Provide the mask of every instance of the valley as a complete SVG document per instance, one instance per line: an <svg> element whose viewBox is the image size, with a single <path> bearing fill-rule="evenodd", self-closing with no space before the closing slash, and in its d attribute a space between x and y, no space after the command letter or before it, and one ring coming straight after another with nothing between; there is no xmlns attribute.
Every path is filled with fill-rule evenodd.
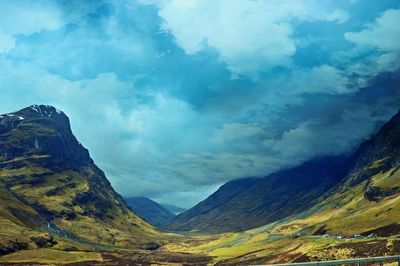
<svg viewBox="0 0 400 266"><path fill-rule="evenodd" d="M194 207L182 213L175 214L150 199L140 198L123 199L113 188L102 171L91 158L88 151L80 144L71 131L68 117L62 112L51 106L34 105L13 113L0 115L0 264L27 265L47 264L84 265L241 265L330 260L374 256L395 255L400 253L400 126L400 112L396 115L380 130L349 156L315 158L293 168L280 171L262 178L250 178L231 181Z"/></svg>
<svg viewBox="0 0 400 266"><path fill-rule="evenodd" d="M33 0L0 0L0 266L137 266L230 266L251 265L300 266L361 265L400 266L400 26L400 0Z"/></svg>

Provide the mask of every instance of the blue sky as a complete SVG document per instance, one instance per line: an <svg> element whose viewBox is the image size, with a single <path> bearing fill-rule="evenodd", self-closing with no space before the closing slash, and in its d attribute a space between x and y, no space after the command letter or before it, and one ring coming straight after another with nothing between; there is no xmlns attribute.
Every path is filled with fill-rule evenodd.
<svg viewBox="0 0 400 266"><path fill-rule="evenodd" d="M250 176L260 177L277 170L295 165L317 156L343 154L351 151L400 109L400 26L400 1L384 0L203 0L71 1L18 0L0 2L0 113L10 112L32 104L51 104L66 112L70 117L73 129L78 138L90 151L97 164L103 169L117 191L125 196L146 196L158 201L188 208L203 199L227 181Z"/></svg>

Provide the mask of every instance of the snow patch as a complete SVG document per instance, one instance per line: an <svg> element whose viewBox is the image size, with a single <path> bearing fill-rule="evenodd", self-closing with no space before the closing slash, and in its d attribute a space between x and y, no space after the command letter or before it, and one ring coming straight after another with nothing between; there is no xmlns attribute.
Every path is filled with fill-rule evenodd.
<svg viewBox="0 0 400 266"><path fill-rule="evenodd" d="M0 115L0 118L9 117L13 117L11 118L15 117L19 119L17 120L24 120L25 118L21 116L16 116L15 114L11 113L8 114Z"/></svg>
<svg viewBox="0 0 400 266"><path fill-rule="evenodd" d="M41 115L42 116L51 117L56 114L62 114L62 111L61 111L54 107L50 105L32 105L30 108Z"/></svg>
<svg viewBox="0 0 400 266"><path fill-rule="evenodd" d="M37 105L32 105L30 108L36 112L40 113L39 112L39 106Z"/></svg>

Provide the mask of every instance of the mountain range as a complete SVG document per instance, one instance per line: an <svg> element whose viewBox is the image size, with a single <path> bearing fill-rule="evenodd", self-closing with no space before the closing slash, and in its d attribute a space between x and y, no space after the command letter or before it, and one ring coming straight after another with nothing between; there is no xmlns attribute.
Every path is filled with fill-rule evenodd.
<svg viewBox="0 0 400 266"><path fill-rule="evenodd" d="M351 154L339 156L318 157L291 168L281 170L262 178L245 178L228 182L207 198L192 208L177 215L147 198L123 198L114 190L101 169L94 163L88 151L73 135L68 117L62 112L51 106L43 105L34 105L16 112L0 115L0 262L19 263L26 265L82 262L136 265L146 263L181 263L189 265L241 265L337 259L364 256L394 255L400 252L400 222L400 112ZM175 231L170 233L159 230L156 226L164 230Z"/></svg>
<svg viewBox="0 0 400 266"><path fill-rule="evenodd" d="M398 113L375 135L363 143L353 155L345 156L316 158L293 168L280 171L259 179L251 178L231 181L222 186L212 195L189 210L180 214L164 227L169 230L184 231L228 232L245 230L257 227L287 218L319 206L331 206L333 201L339 207L344 199L355 200L350 195L359 190L363 198L368 202L377 202L394 197L400 192L398 180L400 165L400 113ZM391 213L392 217L386 221L398 225L393 207L385 216ZM329 231L327 224L322 231Z"/></svg>
<svg viewBox="0 0 400 266"><path fill-rule="evenodd" d="M369 257L389 255L396 255L400 253L400 187L400 111L374 135L360 145L357 150L347 157L337 157L330 163L331 158L322 158L323 163L314 165L319 169L314 176L313 171L306 172L319 158L306 162L299 166L276 173L260 179L247 179L232 181L224 185L212 195L191 209L179 215L166 227L175 230L225 232L215 237L210 237L199 243L193 242L173 246L173 250L183 252L199 252L209 254L216 257L217 265L251 265L345 259L361 257ZM279 175L291 183L281 183L273 177ZM229 229L218 225L224 223L223 216L228 220L225 224ZM309 178L314 179L317 183L308 185ZM330 182L322 181L323 176L330 178ZM265 219L266 223L260 226L259 219ZM301 190L303 186L309 186L309 189ZM246 219L248 225L242 223L242 219ZM243 225L251 230L242 230ZM213 219L217 219L218 223L213 223ZM298 181L295 176L303 178ZM210 223L203 223L203 219Z"/></svg>

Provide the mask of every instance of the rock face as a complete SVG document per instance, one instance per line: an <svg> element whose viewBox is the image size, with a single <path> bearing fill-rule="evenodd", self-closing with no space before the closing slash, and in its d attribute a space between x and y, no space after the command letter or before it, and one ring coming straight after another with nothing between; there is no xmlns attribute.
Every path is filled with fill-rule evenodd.
<svg viewBox="0 0 400 266"><path fill-rule="evenodd" d="M397 223L400 207L396 200L400 195L400 111L375 135L361 145L354 155L347 158L342 157L316 159L307 162L297 167L275 173L260 179L245 179L228 182L212 195L191 209L179 215L164 227L167 229L180 231L201 230L212 232L239 231L257 227L296 215L302 215L306 217L312 213L320 213L311 220L316 221L326 219L320 217L330 217L332 213L336 218L329 218L319 225L311 224L310 228L323 228L324 232L342 233L346 232L361 233L370 229L389 226ZM363 222L373 212L375 216L374 223L370 223L371 227L367 227Z"/></svg>
<svg viewBox="0 0 400 266"><path fill-rule="evenodd" d="M400 164L400 112L399 112L379 130L379 132L363 143L357 151L356 156L357 159L348 177L345 181L348 186L354 186L360 183L379 172L387 170L397 166Z"/></svg>
<svg viewBox="0 0 400 266"><path fill-rule="evenodd" d="M258 227L291 215L299 213L309 208L317 199L334 186L345 176L349 168L350 159L343 157L328 157L312 160L297 167L272 174L264 178L250 178L232 181L227 183L204 201L173 219L171 223L164 227L170 230L180 230L184 231L201 230L213 232L238 231Z"/></svg>
<svg viewBox="0 0 400 266"><path fill-rule="evenodd" d="M0 140L2 144L0 148L0 156L6 161L22 156L41 155L46 155L51 156L53 160L58 160L61 162L66 163L65 167L76 167L90 163L93 163L88 152L76 139L71 130L68 117L62 112L51 106L39 105L34 105L14 113L2 115L0 118Z"/></svg>
<svg viewBox="0 0 400 266"><path fill-rule="evenodd" d="M142 197L130 197L125 199L130 208L141 217L148 222L153 225L159 227L171 221L175 216L175 215L156 202L148 198Z"/></svg>
<svg viewBox="0 0 400 266"><path fill-rule="evenodd" d="M157 233L152 226L145 222L131 211L121 196L116 193L102 171L98 168L90 157L89 152L77 140L71 130L68 117L62 112L51 106L39 105L34 105L14 113L0 115L0 187L14 199L27 208L34 214L32 219L24 218L23 212L18 209L13 212L17 214L17 219L31 228L43 227L56 228L60 232L64 232L72 237L94 242L118 245L136 245Z"/></svg>

